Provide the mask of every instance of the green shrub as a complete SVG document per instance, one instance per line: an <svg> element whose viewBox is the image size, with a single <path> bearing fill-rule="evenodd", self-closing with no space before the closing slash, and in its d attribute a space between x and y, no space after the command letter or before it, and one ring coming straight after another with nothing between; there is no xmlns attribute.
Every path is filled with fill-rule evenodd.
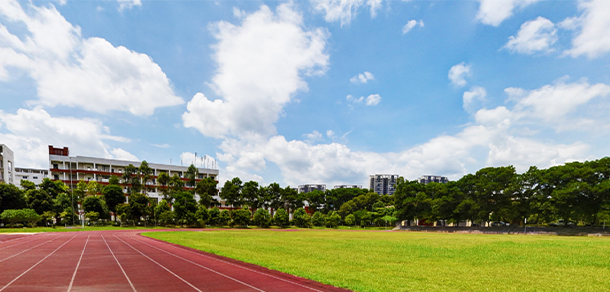
<svg viewBox="0 0 610 292"><path fill-rule="evenodd" d="M313 215L311 219L313 225L316 226L324 226L325 224L325 215L320 212L321 211L316 211Z"/></svg>
<svg viewBox="0 0 610 292"><path fill-rule="evenodd" d="M253 219L253 223L256 225L260 227L266 228L270 226L271 221L271 217L268 211L264 209L260 208L255 213Z"/></svg>
<svg viewBox="0 0 610 292"><path fill-rule="evenodd" d="M236 209L238 210L233 210L233 221L234 225L245 227L250 223L251 214L249 210L245 209Z"/></svg>
<svg viewBox="0 0 610 292"><path fill-rule="evenodd" d="M303 208L300 208L293 212L293 219L292 221L295 226L300 227L310 227L311 223L310 222L310 217L307 213Z"/></svg>
<svg viewBox="0 0 610 292"><path fill-rule="evenodd" d="M289 216L287 212L282 208L281 208L277 210L274 217L274 223L276 226L283 227L289 226Z"/></svg>

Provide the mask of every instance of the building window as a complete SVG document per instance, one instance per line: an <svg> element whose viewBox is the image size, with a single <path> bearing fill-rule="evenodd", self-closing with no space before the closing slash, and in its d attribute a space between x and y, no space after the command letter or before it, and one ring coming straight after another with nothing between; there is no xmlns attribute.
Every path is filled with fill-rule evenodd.
<svg viewBox="0 0 610 292"><path fill-rule="evenodd" d="M36 176L34 176L33 179L38 179L38 177Z"/></svg>

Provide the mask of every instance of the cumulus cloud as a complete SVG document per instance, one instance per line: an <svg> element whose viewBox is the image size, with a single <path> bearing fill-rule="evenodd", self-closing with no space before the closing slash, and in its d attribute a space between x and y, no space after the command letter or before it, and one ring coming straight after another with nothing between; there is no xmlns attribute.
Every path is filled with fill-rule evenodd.
<svg viewBox="0 0 610 292"><path fill-rule="evenodd" d="M325 20L328 22L340 21L342 26L350 23L352 19L356 16L358 11L361 6L368 6L370 9L371 17L374 18L378 9L381 7L381 0L367 0L366 2L363 0L310 0L311 3L316 11L322 12L325 16Z"/></svg>
<svg viewBox="0 0 610 292"><path fill-rule="evenodd" d="M476 17L481 23L498 27L504 20L510 18L513 14L514 9L522 9L541 0L478 0L480 3L479 10Z"/></svg>
<svg viewBox="0 0 610 292"><path fill-rule="evenodd" d="M82 119L70 117L53 117L41 107L30 110L20 108L14 115L0 110L0 140L15 152L15 162L17 166L43 168L48 167L48 145L59 147L69 146L71 150L78 149L78 153L71 153L78 155L121 159L138 160L135 156L120 148L113 149L103 142L109 140L129 143L129 139L111 135L108 128L103 125L101 121L94 119Z"/></svg>
<svg viewBox="0 0 610 292"><path fill-rule="evenodd" d="M366 84L369 80L373 80L375 79L373 74L367 71L364 72L355 76L350 79L350 82L356 84Z"/></svg>
<svg viewBox="0 0 610 292"><path fill-rule="evenodd" d="M308 143L314 143L317 141L322 139L323 137L323 135L316 130L315 130L311 133L306 134L302 135L307 139L304 140Z"/></svg>
<svg viewBox="0 0 610 292"><path fill-rule="evenodd" d="M577 124L581 118L593 119L597 124L608 125L610 121L602 110L598 115L590 116L590 110L579 111L583 106L610 107L607 97L610 93L610 86L605 84L590 84L583 80L567 84L563 79L536 89L506 88L507 102L513 104L512 109L502 105L491 109L482 108L477 110L473 105L485 100L486 92L482 87L474 87L464 94L464 105L472 114L474 121L455 135L441 135L426 142L398 152L377 153L368 151L353 151L344 143L312 144L305 141L289 140L280 135L254 142L231 139L225 140L220 147L233 174L239 171L252 177L257 175L257 171L251 171L240 166L252 165L260 169L265 161L276 164L284 177L284 183L291 185L322 181L328 184L353 183L363 184L371 173L397 173L411 180L425 173L434 173L448 176L454 179L485 166L498 165L513 165L521 172L525 171L532 165L547 167L570 161L590 158L587 154L590 146L583 142L563 143L547 139L543 141L523 133L530 127L539 127L558 130L582 130L565 127L569 124ZM336 134L329 130L326 135L333 138ZM240 161L243 154L245 161L256 161L256 163ZM259 157L252 154L259 153Z"/></svg>
<svg viewBox="0 0 610 292"><path fill-rule="evenodd" d="M415 26L419 25L419 27L423 27L424 25L424 24L423 20L416 21L418 20L410 20L403 26L402 31L403 35L407 33L412 30Z"/></svg>
<svg viewBox="0 0 610 292"><path fill-rule="evenodd" d="M134 7L135 6L142 6L141 0L117 0L117 1L119 4L119 11L123 11L125 9L130 9Z"/></svg>
<svg viewBox="0 0 610 292"><path fill-rule="evenodd" d="M382 98L379 94L371 94L373 95L369 95L366 99L366 105L369 106L374 106L380 103L380 102Z"/></svg>
<svg viewBox="0 0 610 292"><path fill-rule="evenodd" d="M325 47L328 34L327 30L322 28L304 29L301 15L288 4L279 5L274 13L267 6L263 6L257 11L245 17L239 26L223 21L214 24L212 28L218 43L214 46L215 52L213 58L218 64L218 72L213 78L212 86L223 99L211 100L198 92L187 105L187 110L182 117L184 126L195 128L205 135L218 138L232 136L243 138L250 138L273 135L276 131L274 124L282 112L283 106L292 100L292 96L297 92L308 90L307 83L302 79L302 75L321 75L327 70L328 56L325 51Z"/></svg>
<svg viewBox="0 0 610 292"><path fill-rule="evenodd" d="M564 52L573 57L584 55L590 58L596 58L610 51L610 20L610 1L602 0L591 0L589 1L579 0L579 9L583 11L582 15L577 18L568 18L561 23L562 27L569 29L573 29L577 31L576 35L572 40L572 48Z"/></svg>
<svg viewBox="0 0 610 292"><path fill-rule="evenodd" d="M462 63L452 66L449 71L448 76L449 80L456 86L463 86L467 84L465 77L470 76L471 72L470 73L471 65L466 65L463 61Z"/></svg>
<svg viewBox="0 0 610 292"><path fill-rule="evenodd" d="M85 110L102 113L110 111L127 111L136 115L151 115L157 107L178 105L185 102L174 94L169 80L158 65L147 55L135 52L121 46L115 47L103 38L85 38L81 36L80 28L71 24L51 5L47 7L39 7L29 3L24 4L25 10L17 1L7 0L0 8L0 18L14 26L22 26L24 30L12 31L6 26L0 23L0 81L8 81L12 78L6 68L15 68L27 73L35 82L39 100L29 102L34 105L39 104L52 107L59 105L84 108Z"/></svg>
<svg viewBox="0 0 610 292"><path fill-rule="evenodd" d="M471 113L476 112L476 109L480 107L480 104L486 100L486 94L487 94L485 89L481 87L475 86L469 91L464 92L463 97L463 107L467 112Z"/></svg>
<svg viewBox="0 0 610 292"><path fill-rule="evenodd" d="M557 32L554 24L549 20L543 17L538 17L537 19L528 21L522 24L521 27L516 36L510 36L508 41L504 47L510 51L525 54L532 54L538 52L548 52L553 51L552 47L558 38L556 34Z"/></svg>

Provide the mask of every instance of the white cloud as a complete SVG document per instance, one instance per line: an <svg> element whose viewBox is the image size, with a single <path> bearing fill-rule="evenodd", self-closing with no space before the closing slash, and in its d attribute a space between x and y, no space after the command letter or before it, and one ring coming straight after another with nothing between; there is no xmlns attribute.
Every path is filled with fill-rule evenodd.
<svg viewBox="0 0 610 292"><path fill-rule="evenodd" d="M367 80L373 80L375 79L373 74L367 71L364 71L366 72L357 75L351 78L350 81L351 82L355 84L365 84L369 81Z"/></svg>
<svg viewBox="0 0 610 292"><path fill-rule="evenodd" d="M351 102L356 103L361 103L364 99L364 98L362 95L361 97L356 99L357 98L355 98L351 95L347 95L346 99Z"/></svg>
<svg viewBox="0 0 610 292"><path fill-rule="evenodd" d="M316 130L315 129L312 133L304 134L303 136L306 138L305 141L310 144L322 139L323 137L323 135Z"/></svg>
<svg viewBox="0 0 610 292"><path fill-rule="evenodd" d="M410 20L403 26L402 31L403 35L407 33L412 30L415 26L419 25L421 27L425 26L423 20L418 21L416 20Z"/></svg>
<svg viewBox="0 0 610 292"><path fill-rule="evenodd" d="M556 34L557 31L554 24L549 20L543 17L538 17L537 19L528 21L522 24L521 27L516 36L510 36L508 41L504 47L510 51L525 54L532 54L536 52L548 52L553 51L552 46L557 40L558 38Z"/></svg>
<svg viewBox="0 0 610 292"><path fill-rule="evenodd" d="M117 0L117 1L119 4L119 11L121 11L125 9L130 9L134 7L135 6L142 6L141 0Z"/></svg>
<svg viewBox="0 0 610 292"><path fill-rule="evenodd" d="M577 18L569 18L562 22L562 26L569 29L574 29L578 31L572 42L572 48L564 53L574 57L585 55L589 58L595 58L610 51L610 1L604 0L591 0L589 1L579 0L579 9L583 10L583 14Z"/></svg>
<svg viewBox="0 0 610 292"><path fill-rule="evenodd" d="M41 107L30 110L20 109L14 114L0 111L0 140L15 152L15 162L17 166L43 168L48 167L48 145L59 147L68 146L71 150L71 155L76 155L113 158L136 157L121 149L112 149L104 143L104 139L125 142L129 142L129 139L110 135L108 127L103 126L101 121L94 119L81 119L70 117L53 117Z"/></svg>
<svg viewBox="0 0 610 292"><path fill-rule="evenodd" d="M453 84L457 86L463 86L467 84L466 80L465 79L466 76L470 76L471 72L470 73L471 65L465 65L464 61L462 63L452 66L449 71L448 76L452 83Z"/></svg>
<svg viewBox="0 0 610 292"><path fill-rule="evenodd" d="M26 33L12 33L5 25L0 25L0 81L11 81L7 68L17 68L27 73L35 82L39 100L30 101L31 105L41 104L50 107L60 105L83 108L90 111L102 113L110 111L127 111L137 115L151 115L157 107L178 105L185 102L174 94L169 80L158 65L147 55L135 52L123 47L115 47L103 38L82 38L80 28L66 21L53 6L41 7L26 3L27 9L22 8L19 3L9 0L0 7L0 17L12 24L24 26Z"/></svg>
<svg viewBox="0 0 610 292"><path fill-rule="evenodd" d="M475 86L469 91L464 92L463 97L463 107L467 112L471 113L476 112L476 109L480 108L480 104L486 100L486 90L481 87Z"/></svg>
<svg viewBox="0 0 610 292"><path fill-rule="evenodd" d="M153 146L160 148L171 148L171 146L170 145L165 143L166 144L150 144Z"/></svg>
<svg viewBox="0 0 610 292"><path fill-rule="evenodd" d="M506 19L512 16L515 9L521 9L541 0L478 0L480 3L479 10L476 17L481 23L494 26L498 26Z"/></svg>
<svg viewBox="0 0 610 292"><path fill-rule="evenodd" d="M325 14L325 20L328 22L340 21L342 26L350 23L352 19L356 16L358 11L361 6L366 6L370 7L371 17L374 18L378 9L381 7L381 0L366 0L366 4L364 0L310 0L311 4L314 6L315 10Z"/></svg>
<svg viewBox="0 0 610 292"><path fill-rule="evenodd" d="M140 161L136 156L124 150L119 148L116 148L110 151L110 152L115 158L120 160L135 161Z"/></svg>
<svg viewBox="0 0 610 292"><path fill-rule="evenodd" d="M326 134L328 138L333 139L336 137L334 131L330 130L327 130Z"/></svg>
<svg viewBox="0 0 610 292"><path fill-rule="evenodd" d="M210 100L201 93L196 94L187 106L187 111L182 115L184 127L193 127L205 135L217 138L231 136L250 138L273 135L275 131L274 124L282 112L283 105L291 101L295 92L308 90L307 83L302 79L302 75L323 75L328 66L328 56L325 51L325 47L328 34L327 30L320 28L307 30L303 27L301 15L288 4L279 5L275 13L266 6L261 6L260 10L245 17L240 26L223 21L213 24L214 34L218 42L214 47L215 51L214 58L218 65L218 70L213 79L213 87L223 99Z"/></svg>
<svg viewBox="0 0 610 292"><path fill-rule="evenodd" d="M533 121L537 124L542 123L558 131L563 131L580 127L586 124L591 124L594 119L605 119L608 123L605 112L599 114L594 108L605 108L610 106L610 100L605 99L610 93L610 86L602 83L591 85L586 80L582 80L576 83L566 83L561 80L551 85L546 85L540 88L530 91L518 88L507 88L506 91L511 99L517 102L513 111L522 120L528 120ZM596 99L601 100L586 111L582 107L593 103ZM582 114L587 112L587 116Z"/></svg>
<svg viewBox="0 0 610 292"><path fill-rule="evenodd" d="M374 106L380 103L380 102L382 98L379 94L371 94L373 95L369 95L366 99L366 105L369 106Z"/></svg>
<svg viewBox="0 0 610 292"><path fill-rule="evenodd" d="M567 83L563 80L532 90L517 88L506 88L507 101L515 105L510 109L504 106L488 109L483 108L475 112L476 108L469 107L474 121L455 135L441 135L426 142L398 152L377 153L366 151L352 151L345 143L313 144L306 141L289 140L280 135L254 142L247 142L228 138L220 146L231 173L241 173L250 177L260 176L257 172L264 168L263 162L272 162L278 166L286 184L293 185L315 182L324 182L328 184L352 183L365 184L369 173L397 173L411 180L425 173L446 175L453 179L486 166L514 165L519 172L524 172L532 165L547 167L575 160L589 159L589 145L579 141L565 143L537 135L532 136L530 128L581 131L577 128L565 128L568 124L572 125L584 118L594 120L596 132L608 127L610 120L605 113L609 106L610 86L605 84L589 84L583 80L573 83ZM465 108L485 99L486 93L482 87L473 87L464 97ZM580 110L583 106L602 107L598 115L592 115L590 110ZM326 135L333 138L336 134L329 130ZM240 166L253 165L253 170Z"/></svg>

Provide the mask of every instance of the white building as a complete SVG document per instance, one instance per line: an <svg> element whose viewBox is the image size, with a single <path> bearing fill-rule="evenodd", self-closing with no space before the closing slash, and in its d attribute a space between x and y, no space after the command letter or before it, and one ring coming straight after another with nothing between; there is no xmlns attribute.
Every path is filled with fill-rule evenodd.
<svg viewBox="0 0 610 292"><path fill-rule="evenodd" d="M4 144L0 144L0 181L9 184L15 184L14 160L13 152Z"/></svg>
<svg viewBox="0 0 610 292"><path fill-rule="evenodd" d="M380 195L390 195L394 194L395 190L395 185L399 176L400 175L394 174L393 175L387 174L377 174L373 175L370 175L370 189L379 194Z"/></svg>
<svg viewBox="0 0 610 292"><path fill-rule="evenodd" d="M103 185L107 185L111 176L116 174L119 178L123 175L125 167L131 164L136 167L139 167L141 162L102 158L78 156L69 156L69 150L67 147L61 148L55 148L49 144L49 162L50 166L49 175L52 180L60 180L70 187L75 187L80 180L89 181L93 180ZM184 166L169 165L165 164L149 163L149 167L152 169L151 180L146 183L150 190L147 196L162 200L161 190L163 186L157 185L157 179L159 174L163 172L167 173L171 177L177 174L185 183L189 180L185 176L188 167ZM199 173L196 179L197 182L209 177L217 181L219 169L197 168ZM194 186L186 186L185 189L192 189ZM125 189L128 187L123 185Z"/></svg>
<svg viewBox="0 0 610 292"><path fill-rule="evenodd" d="M304 185L299 185L298 188L298 192L301 193L306 193L310 192L314 190L319 190L323 192L327 191L326 190L326 185L324 184L308 184Z"/></svg>
<svg viewBox="0 0 610 292"><path fill-rule="evenodd" d="M33 182L37 186L41 184L45 178L49 177L49 169L41 169L27 168L15 167L15 173L16 185L20 185L21 180L25 180Z"/></svg>
<svg viewBox="0 0 610 292"><path fill-rule="evenodd" d="M427 184L432 182L441 183L446 183L449 181L447 177L435 175L424 175L419 178L416 180L420 183Z"/></svg>

